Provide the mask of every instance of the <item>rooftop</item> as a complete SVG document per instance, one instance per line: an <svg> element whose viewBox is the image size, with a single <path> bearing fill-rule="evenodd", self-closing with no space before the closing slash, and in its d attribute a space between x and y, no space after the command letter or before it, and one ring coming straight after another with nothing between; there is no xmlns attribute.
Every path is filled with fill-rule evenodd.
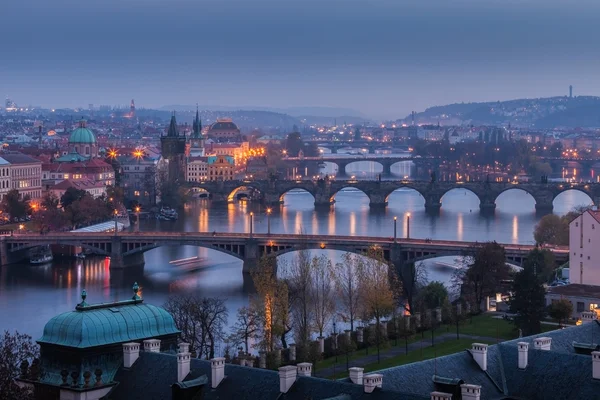
<svg viewBox="0 0 600 400"><path fill-rule="evenodd" d="M548 293L553 294L565 296L590 297L591 298L600 298L600 286L580 284L567 284L569 285L557 286L548 288Z"/></svg>
<svg viewBox="0 0 600 400"><path fill-rule="evenodd" d="M11 164L28 164L41 163L41 161L37 159L21 153L13 152L15 153L6 153L2 154L2 158Z"/></svg>

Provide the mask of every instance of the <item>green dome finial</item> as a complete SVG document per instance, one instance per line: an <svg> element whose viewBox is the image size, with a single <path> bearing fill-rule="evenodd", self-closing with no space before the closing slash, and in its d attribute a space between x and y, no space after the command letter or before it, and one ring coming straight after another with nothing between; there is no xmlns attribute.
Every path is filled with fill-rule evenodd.
<svg viewBox="0 0 600 400"><path fill-rule="evenodd" d="M87 292L84 288L81 293L82 302L77 305L78 308L81 308L89 306L89 304L85 301L87 297Z"/></svg>
<svg viewBox="0 0 600 400"><path fill-rule="evenodd" d="M139 286L137 282L135 282L133 286L134 296L131 298L134 300L141 300L141 298L138 294L139 290Z"/></svg>

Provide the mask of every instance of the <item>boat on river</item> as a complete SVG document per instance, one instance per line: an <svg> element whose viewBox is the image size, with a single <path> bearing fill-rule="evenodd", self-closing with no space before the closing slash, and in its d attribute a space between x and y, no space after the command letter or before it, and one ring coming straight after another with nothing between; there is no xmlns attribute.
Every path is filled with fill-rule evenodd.
<svg viewBox="0 0 600 400"><path fill-rule="evenodd" d="M39 265L48 263L53 261L53 255L49 245L40 246L33 249L30 254L30 264L35 265Z"/></svg>

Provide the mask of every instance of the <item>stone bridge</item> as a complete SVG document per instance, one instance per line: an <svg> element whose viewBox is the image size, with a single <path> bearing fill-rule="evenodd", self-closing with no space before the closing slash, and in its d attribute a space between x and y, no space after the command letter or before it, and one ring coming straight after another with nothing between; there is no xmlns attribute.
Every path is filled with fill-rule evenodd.
<svg viewBox="0 0 600 400"><path fill-rule="evenodd" d="M367 161L377 163L382 166L382 176L391 176L391 170L392 166L400 162L412 161L418 166L422 166L426 165L433 166L437 166L441 159L432 157L408 157L383 155L345 156L332 156L324 155L321 157L290 157L282 159L281 163L287 167L300 167L309 163L316 164L326 162L336 164L338 168L337 175L342 176L346 175L346 167L353 163Z"/></svg>
<svg viewBox="0 0 600 400"><path fill-rule="evenodd" d="M237 193L242 190L255 192L255 197L268 206L276 206L283 202L284 195L291 190L300 189L307 191L314 197L314 203L316 207L329 207L334 203L336 194L344 188L354 188L363 192L368 196L371 207L386 207L390 193L402 188L408 188L417 191L425 200L425 209L432 212L438 211L442 207L442 197L451 190L459 188L465 189L475 194L480 202L480 210L487 212L495 210L497 197L506 191L518 189L528 193L534 198L536 210L541 213L550 213L553 209L553 200L561 193L570 190L576 190L587 194L594 204L600 204L600 183L507 183L485 182L438 182L416 181L368 181L346 180L321 180L286 180L224 181L192 182L186 184L190 188L200 188L206 190L215 203L233 201Z"/></svg>
<svg viewBox="0 0 600 400"><path fill-rule="evenodd" d="M2 265L18 262L25 257L27 249L43 245L62 245L79 246L98 254L111 257L111 269L144 264L143 252L162 246L179 246L188 245L209 248L243 260L243 272L250 272L257 266L260 258L264 255L278 256L289 252L307 249L330 249L361 254L365 254L371 246L377 246L381 248L386 259L398 268L408 262L443 256L460 256L477 244L473 242L445 241L414 239L399 239L379 237L280 234L246 233L176 232L121 232L116 235L112 233L79 233L67 232L43 235L35 234L18 234L0 237L0 260ZM507 261L517 264L521 264L527 253L534 248L530 245L504 244ZM552 249L555 254L557 261L562 263L568 260L569 253L568 248Z"/></svg>

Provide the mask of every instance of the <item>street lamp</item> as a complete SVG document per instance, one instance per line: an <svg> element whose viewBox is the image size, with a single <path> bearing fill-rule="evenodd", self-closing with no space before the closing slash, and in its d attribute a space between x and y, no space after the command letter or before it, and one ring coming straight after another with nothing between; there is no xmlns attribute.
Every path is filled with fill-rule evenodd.
<svg viewBox="0 0 600 400"><path fill-rule="evenodd" d="M411 214L409 213L407 213L407 239L410 239L410 218Z"/></svg>
<svg viewBox="0 0 600 400"><path fill-rule="evenodd" d="M270 235L271 233L271 222L270 218L272 211L272 209L271 208L267 208L266 212L267 214L267 234Z"/></svg>
<svg viewBox="0 0 600 400"><path fill-rule="evenodd" d="M118 210L116 209L114 209L113 215L114 213L115 230L115 236L117 235L118 229L118 221L117 223Z"/></svg>
<svg viewBox="0 0 600 400"><path fill-rule="evenodd" d="M139 233L139 215L141 208L139 205L135 207L136 217L136 228Z"/></svg>
<svg viewBox="0 0 600 400"><path fill-rule="evenodd" d="M250 238L252 238L253 234L253 212L250 212L249 218L250 218L249 224L250 232Z"/></svg>
<svg viewBox="0 0 600 400"><path fill-rule="evenodd" d="M398 217L394 216L394 243L398 242L397 241L397 218Z"/></svg>

